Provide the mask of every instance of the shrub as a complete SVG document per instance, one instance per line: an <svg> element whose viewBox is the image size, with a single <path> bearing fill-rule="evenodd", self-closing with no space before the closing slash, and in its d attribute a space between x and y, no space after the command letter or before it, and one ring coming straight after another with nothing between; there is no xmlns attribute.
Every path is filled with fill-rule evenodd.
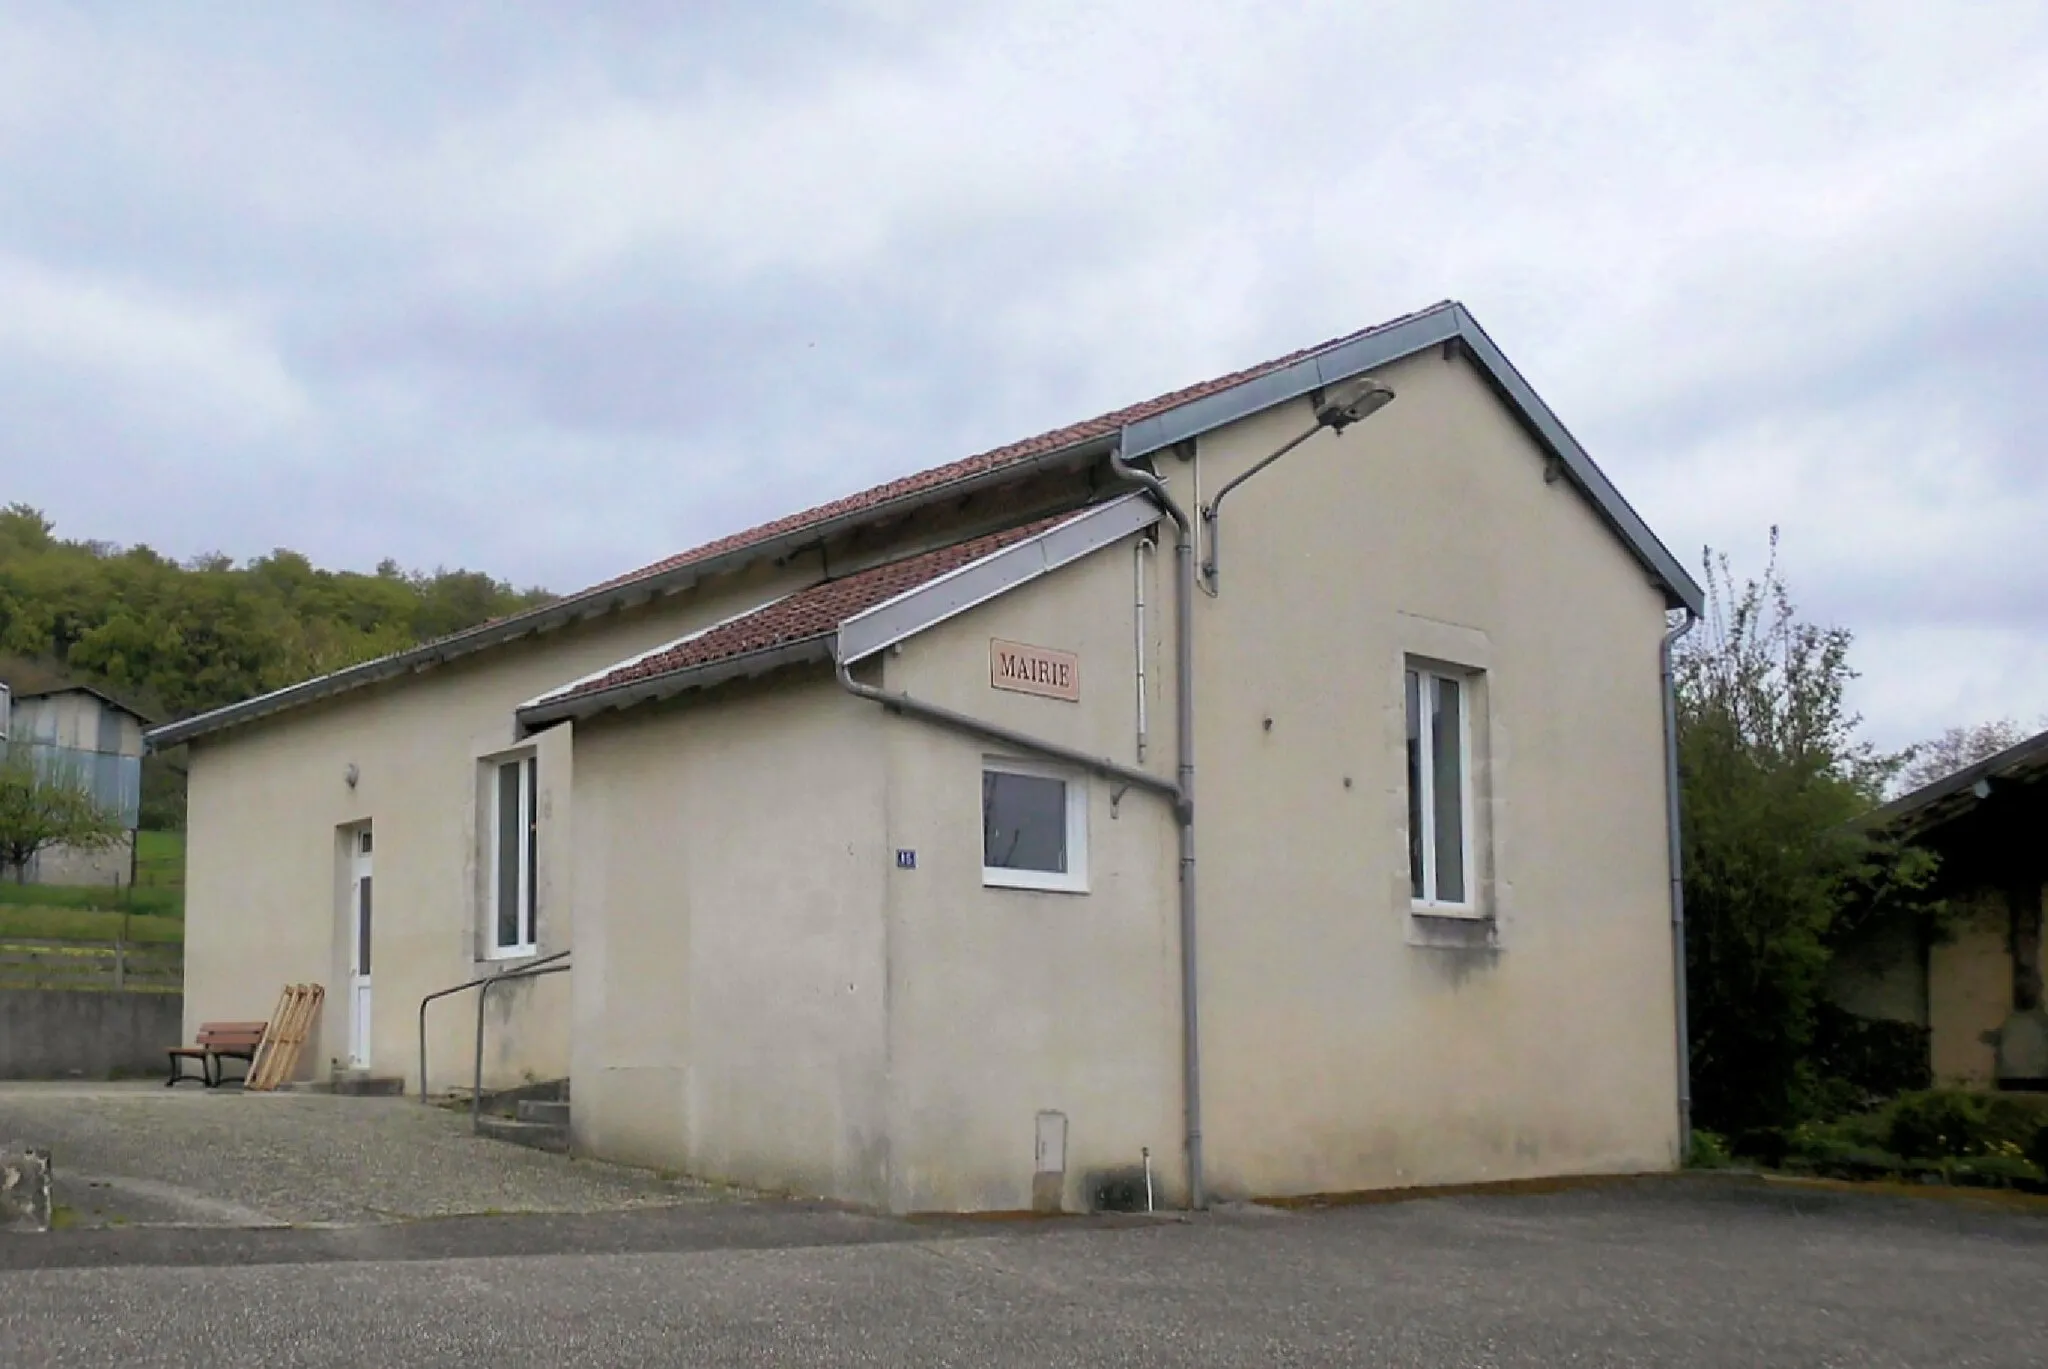
<svg viewBox="0 0 2048 1369"><path fill-rule="evenodd" d="M1793 1147L1791 1134L1787 1129L1773 1126L1750 1127L1735 1135L1733 1142L1735 1153L1771 1168L1781 1167Z"/></svg>
<svg viewBox="0 0 2048 1369"><path fill-rule="evenodd" d="M1724 1137L1716 1132L1695 1129L1692 1134L1690 1151L1686 1161L1690 1167L1705 1169L1727 1168L1735 1162Z"/></svg>
<svg viewBox="0 0 2048 1369"><path fill-rule="evenodd" d="M1813 1063L1823 1082L1816 1101L1823 1115L1865 1108L1910 1091L1930 1088L1930 1030L1910 1023L1863 1018L1824 1001L1817 1006L1814 1025Z"/></svg>
<svg viewBox="0 0 2048 1369"><path fill-rule="evenodd" d="M1887 1148L1903 1156L1923 1159L1998 1156L2016 1160L2037 1142L2038 1132L2048 1123L2048 1099L2027 1095L1983 1093L1959 1089L1934 1089L1904 1095L1892 1105L1887 1133Z"/></svg>

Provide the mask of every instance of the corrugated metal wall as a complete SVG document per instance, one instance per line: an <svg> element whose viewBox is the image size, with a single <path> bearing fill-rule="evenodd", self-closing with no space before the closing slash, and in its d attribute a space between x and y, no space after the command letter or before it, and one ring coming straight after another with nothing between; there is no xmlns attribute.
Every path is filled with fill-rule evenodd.
<svg viewBox="0 0 2048 1369"><path fill-rule="evenodd" d="M0 760L22 760L33 766L37 774L47 780L57 779L86 789L101 808L117 814L123 826L131 831L138 826L141 782L141 758L55 745L18 736L0 744Z"/></svg>

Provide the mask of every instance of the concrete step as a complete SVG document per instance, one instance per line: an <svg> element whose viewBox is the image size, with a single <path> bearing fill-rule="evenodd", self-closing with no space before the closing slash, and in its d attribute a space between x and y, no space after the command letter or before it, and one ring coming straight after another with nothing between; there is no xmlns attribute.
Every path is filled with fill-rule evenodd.
<svg viewBox="0 0 2048 1369"><path fill-rule="evenodd" d="M498 1090L485 1090L482 1102L482 1112L509 1118L517 1116L518 1104L527 1101L552 1101L567 1102L571 1093L567 1078L526 1084ZM469 1098L469 1090L459 1090L459 1095L466 1106Z"/></svg>
<svg viewBox="0 0 2048 1369"><path fill-rule="evenodd" d="M520 1121L567 1127L570 1121L570 1104L566 1101L530 1099L521 1099L516 1105L515 1117Z"/></svg>
<svg viewBox="0 0 2048 1369"><path fill-rule="evenodd" d="M344 1071L335 1073L331 1081L331 1092L337 1095L354 1096L402 1096L404 1091L404 1078L392 1076L374 1076L365 1071Z"/></svg>
<svg viewBox="0 0 2048 1369"><path fill-rule="evenodd" d="M568 1126L504 1118L486 1115L479 1119L479 1134L494 1139L553 1153L567 1153L571 1145Z"/></svg>

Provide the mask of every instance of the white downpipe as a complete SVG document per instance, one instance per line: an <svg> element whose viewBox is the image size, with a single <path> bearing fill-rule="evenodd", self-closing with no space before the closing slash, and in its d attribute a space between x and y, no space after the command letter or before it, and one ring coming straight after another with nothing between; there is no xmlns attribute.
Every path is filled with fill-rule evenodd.
<svg viewBox="0 0 2048 1369"><path fill-rule="evenodd" d="M1141 536L1134 546L1136 698L1136 760L1142 764L1147 758L1149 722L1147 666L1146 661L1146 560L1152 544L1149 538Z"/></svg>

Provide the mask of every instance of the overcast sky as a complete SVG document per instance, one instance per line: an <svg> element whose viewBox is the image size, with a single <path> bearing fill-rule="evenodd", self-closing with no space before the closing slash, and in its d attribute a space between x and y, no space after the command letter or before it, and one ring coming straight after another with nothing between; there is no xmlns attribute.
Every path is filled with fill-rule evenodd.
<svg viewBox="0 0 2048 1369"><path fill-rule="evenodd" d="M1754 571L1774 522L1801 607L1858 633L1859 703L1877 740L1896 745L1955 723L2048 708L2048 4L2021 3L1291 3L791 3L0 4L0 498L39 505L66 534L247 558L283 544L332 566L461 565L564 591L796 508L1117 406L1449 297L1464 300L1681 559L1712 543Z"/></svg>

